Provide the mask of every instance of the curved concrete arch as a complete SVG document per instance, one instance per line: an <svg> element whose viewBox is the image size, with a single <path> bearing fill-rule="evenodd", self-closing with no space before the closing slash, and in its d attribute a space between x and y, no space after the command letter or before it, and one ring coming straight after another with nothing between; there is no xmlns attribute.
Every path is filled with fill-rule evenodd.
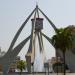
<svg viewBox="0 0 75 75"><path fill-rule="evenodd" d="M13 49L12 50L10 53L7 54L9 55L5 55L3 59L0 63L3 64L7 62L8 63L10 64L16 57L24 46L30 38L31 36L32 35L29 36L20 43ZM9 63L9 61L10 61L10 62ZM3 63L1 63L1 62L2 62Z"/></svg>
<svg viewBox="0 0 75 75"><path fill-rule="evenodd" d="M37 34L39 43L40 51L41 52L42 51L42 47L41 40L39 34Z"/></svg>
<svg viewBox="0 0 75 75"><path fill-rule="evenodd" d="M57 28L53 23L43 12L40 8L38 8L39 10L47 20L51 25L57 34Z"/></svg>
<svg viewBox="0 0 75 75"><path fill-rule="evenodd" d="M25 21L21 26L17 32L13 40L12 41L10 46L6 54L8 55L8 54L12 49L14 45L20 34L26 24L36 9L37 8L35 8L28 17Z"/></svg>
<svg viewBox="0 0 75 75"><path fill-rule="evenodd" d="M14 58L18 55L21 50L28 41L30 39L31 35L29 36L18 45L13 49L11 53L12 53L12 56L10 57Z"/></svg>
<svg viewBox="0 0 75 75"><path fill-rule="evenodd" d="M41 31L41 35L45 37L51 45L55 48L53 44L52 45L52 40L47 36L43 33Z"/></svg>
<svg viewBox="0 0 75 75"><path fill-rule="evenodd" d="M34 20L35 20L33 25L32 26L31 35L30 42L27 54L30 52L32 52L32 48L33 42L32 43L34 32L35 25L36 19L36 15L37 7L36 5L36 10L34 16Z"/></svg>

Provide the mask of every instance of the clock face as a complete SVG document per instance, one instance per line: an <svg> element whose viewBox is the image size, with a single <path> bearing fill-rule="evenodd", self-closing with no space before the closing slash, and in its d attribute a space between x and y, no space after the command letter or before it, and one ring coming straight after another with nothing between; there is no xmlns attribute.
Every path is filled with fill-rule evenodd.
<svg viewBox="0 0 75 75"><path fill-rule="evenodd" d="M43 29L43 19L39 18L36 18L35 29L35 30L39 31ZM34 19L32 19L32 25L34 25Z"/></svg>
<svg viewBox="0 0 75 75"><path fill-rule="evenodd" d="M36 21L36 26L42 25L41 24L41 22L37 20Z"/></svg>
<svg viewBox="0 0 75 75"><path fill-rule="evenodd" d="M35 28L38 29L38 30L43 28L43 22L38 20L37 19Z"/></svg>

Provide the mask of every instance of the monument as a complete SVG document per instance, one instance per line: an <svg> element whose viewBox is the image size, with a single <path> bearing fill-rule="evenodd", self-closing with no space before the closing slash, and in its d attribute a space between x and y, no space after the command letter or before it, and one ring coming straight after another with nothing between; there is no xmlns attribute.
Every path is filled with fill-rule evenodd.
<svg viewBox="0 0 75 75"><path fill-rule="evenodd" d="M38 37L39 47L40 53L44 52L43 51L43 43L42 36L44 36L52 45L50 38L45 35L42 31L43 27L43 18L40 18L39 13L40 12L47 20L54 29L56 33L57 29L55 25L53 23L42 11L38 6L37 4L36 7L27 18L23 24L21 26L14 37L8 50L6 54L2 57L0 57L0 63L3 67L3 75L8 75L9 66L14 60L19 53L22 49L29 39L30 39L30 43L28 51L26 55L26 59L27 63L28 67L27 65L28 71L29 72L31 72L31 64L35 65L34 64L35 56L35 41L36 35ZM32 26L31 35L29 36L20 43L14 48L14 46L17 40L23 29L27 23L29 19L30 19L33 14L34 12L34 18L30 21L32 21Z"/></svg>

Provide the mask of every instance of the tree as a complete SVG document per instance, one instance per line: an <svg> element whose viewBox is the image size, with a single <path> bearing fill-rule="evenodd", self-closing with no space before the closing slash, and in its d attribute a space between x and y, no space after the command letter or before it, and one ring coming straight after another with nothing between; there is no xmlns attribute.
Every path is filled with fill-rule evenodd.
<svg viewBox="0 0 75 75"><path fill-rule="evenodd" d="M62 51L63 55L63 59L64 67L64 75L65 75L65 54L66 50L69 50L72 46L72 37L71 30L67 28L63 28L65 29L58 29L56 34L52 37L52 43L56 49L57 51L58 49Z"/></svg>
<svg viewBox="0 0 75 75"><path fill-rule="evenodd" d="M20 75L21 75L22 71L26 69L26 62L22 60L21 60L17 62L17 69L21 70L20 71Z"/></svg>

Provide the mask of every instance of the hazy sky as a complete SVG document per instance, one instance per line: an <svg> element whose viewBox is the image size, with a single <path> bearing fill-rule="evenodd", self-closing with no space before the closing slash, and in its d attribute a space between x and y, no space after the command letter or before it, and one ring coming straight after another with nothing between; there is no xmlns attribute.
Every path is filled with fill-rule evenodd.
<svg viewBox="0 0 75 75"><path fill-rule="evenodd" d="M19 28L20 27L27 17L35 7L36 5L36 3L37 1L40 8L53 22L56 26L57 27L65 27L69 25L75 25L75 0L0 0L0 45L2 49L2 51L7 51L14 36ZM27 37L30 33L31 29L31 22L29 21L26 26L23 30L21 34L16 43L16 45L21 41ZM48 58L54 56L54 50L52 46L45 40L44 41L46 47L45 49L46 53L46 57ZM53 29L45 19L44 22L44 29L45 29L44 31L50 38L54 33ZM19 55L21 55L24 60L24 56L26 53L27 52L29 43L27 43L27 44L23 49ZM43 17L42 14L41 17Z"/></svg>

